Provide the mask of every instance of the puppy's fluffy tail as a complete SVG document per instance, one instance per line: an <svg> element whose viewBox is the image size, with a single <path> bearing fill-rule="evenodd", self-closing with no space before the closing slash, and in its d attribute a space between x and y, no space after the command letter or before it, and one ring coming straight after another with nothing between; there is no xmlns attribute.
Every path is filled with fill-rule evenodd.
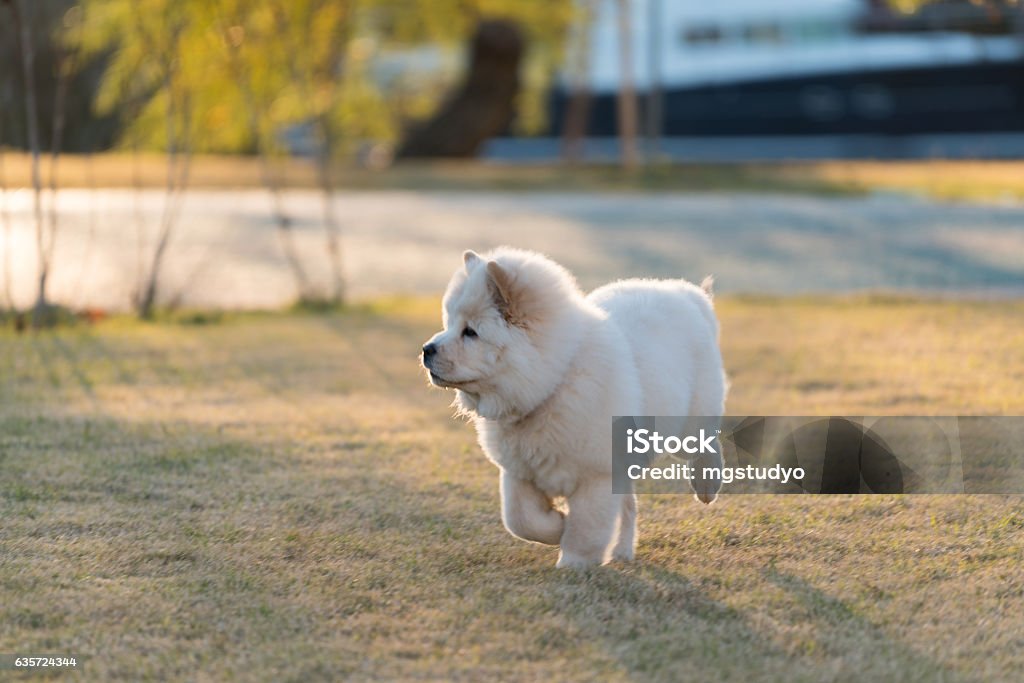
<svg viewBox="0 0 1024 683"><path fill-rule="evenodd" d="M702 280L699 288L707 299L698 301L698 307L702 315L707 322L715 331L716 339L718 338L719 330L719 324L714 312L714 298L713 291L714 279L712 275L709 275Z"/></svg>
<svg viewBox="0 0 1024 683"><path fill-rule="evenodd" d="M713 299L713 291L714 279L713 275L707 275L702 281L700 285L701 290L705 293L708 297Z"/></svg>

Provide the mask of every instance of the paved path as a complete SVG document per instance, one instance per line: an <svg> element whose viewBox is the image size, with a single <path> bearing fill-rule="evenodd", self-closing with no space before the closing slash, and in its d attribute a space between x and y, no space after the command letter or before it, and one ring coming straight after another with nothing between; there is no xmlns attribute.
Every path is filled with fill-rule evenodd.
<svg viewBox="0 0 1024 683"><path fill-rule="evenodd" d="M781 293L875 290L914 290L997 295L1024 294L1024 206L946 204L895 196L843 199L788 195L687 194L681 195L363 192L338 194L335 200L345 229L345 264L354 297L397 292L440 293L464 248L486 249L503 243L545 251L570 267L587 288L621 276L684 276L694 280L713 272L719 291ZM264 307L281 305L294 298L295 290L281 256L266 194L259 191L194 191L186 195L180 224L169 249L163 287L166 295L192 306ZM52 287L53 296L64 303L124 309L138 279L137 212L143 216L149 253L163 203L161 192L68 190L58 197L62 220ZM37 265L28 191L7 195L14 227L11 251L17 301L30 302ZM325 283L327 274L318 194L301 191L288 194L286 203L295 220L296 237L312 274Z"/></svg>

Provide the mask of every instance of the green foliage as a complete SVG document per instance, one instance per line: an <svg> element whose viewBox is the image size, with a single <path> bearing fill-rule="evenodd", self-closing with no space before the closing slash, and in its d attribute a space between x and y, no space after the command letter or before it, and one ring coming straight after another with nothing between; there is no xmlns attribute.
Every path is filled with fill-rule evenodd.
<svg viewBox="0 0 1024 683"><path fill-rule="evenodd" d="M891 0L890 6L897 11L909 14L916 11L926 4L928 4L928 0Z"/></svg>
<svg viewBox="0 0 1024 683"><path fill-rule="evenodd" d="M506 17L521 23L531 46L523 72L527 91L521 102L524 127L535 130L542 119L543 97L549 75L561 57L563 37L573 14L573 0L208 0L83 0L81 46L87 54L112 54L94 105L101 112L119 112L123 122L122 143L133 142L144 148L168 148L168 104L174 111L175 139L186 140L195 152L281 152L281 132L313 121L333 155L349 151L362 140L395 140L407 119L428 113L445 93L439 87L411 89L408 80L380 77L377 60L428 44L448 54L460 49L481 18Z"/></svg>

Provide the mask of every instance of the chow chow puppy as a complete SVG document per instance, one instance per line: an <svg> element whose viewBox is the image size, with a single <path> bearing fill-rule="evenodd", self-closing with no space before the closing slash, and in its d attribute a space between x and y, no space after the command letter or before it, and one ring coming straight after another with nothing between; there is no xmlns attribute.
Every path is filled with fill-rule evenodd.
<svg viewBox="0 0 1024 683"><path fill-rule="evenodd" d="M467 250L463 267L453 275L443 299L443 328L422 347L422 362L433 385L456 390L456 409L474 420L482 450L499 467L503 522L512 535L528 541L561 546L557 567L581 567L634 558L637 505L635 494L612 493L612 417L619 415L723 416L726 384L718 342L718 327L710 295L710 278L700 287L683 280L627 280L605 285L585 296L567 270L541 254L501 247L482 256ZM715 499L719 482L695 484L698 498L708 504Z"/></svg>

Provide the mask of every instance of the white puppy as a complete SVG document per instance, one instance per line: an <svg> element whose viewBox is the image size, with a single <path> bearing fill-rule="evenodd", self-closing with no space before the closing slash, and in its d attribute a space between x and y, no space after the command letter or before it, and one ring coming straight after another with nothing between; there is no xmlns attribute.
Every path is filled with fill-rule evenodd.
<svg viewBox="0 0 1024 683"><path fill-rule="evenodd" d="M675 415L722 416L727 385L718 344L718 327L710 296L710 279L701 288L683 280L627 280L606 285L585 296L567 270L540 254L502 247L482 256L466 251L463 268L454 274L443 300L443 329L423 347L423 362L434 385L456 389L456 406L474 419L483 451L499 468L503 523L513 535L529 541L561 546L557 567L576 567L634 558L637 504L634 494L612 494L611 417L619 415ZM707 504L715 499L717 482L696 493Z"/></svg>

